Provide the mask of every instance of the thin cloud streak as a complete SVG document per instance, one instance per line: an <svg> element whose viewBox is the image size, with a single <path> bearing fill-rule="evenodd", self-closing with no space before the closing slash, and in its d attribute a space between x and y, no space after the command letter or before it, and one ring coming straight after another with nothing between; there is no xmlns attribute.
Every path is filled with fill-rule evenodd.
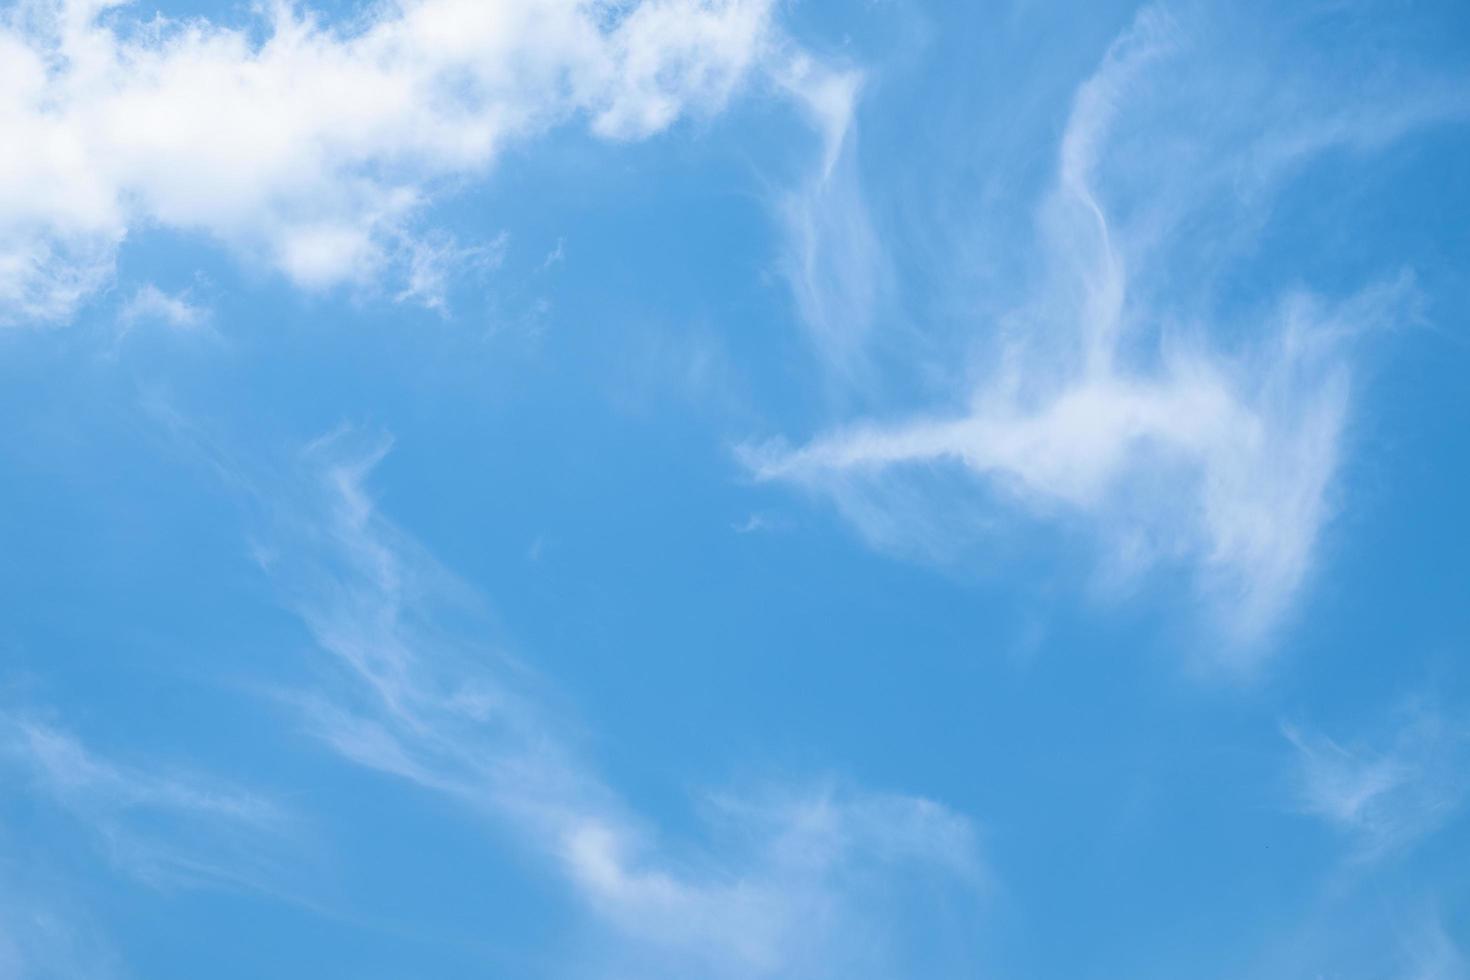
<svg viewBox="0 0 1470 980"><path fill-rule="evenodd" d="M0 718L0 761L26 775L37 794L75 817L106 857L119 870L155 887L209 886L274 889L280 846L295 835L295 819L274 801L215 779L127 766L100 757L71 734L33 719L6 714Z"/></svg>
<svg viewBox="0 0 1470 980"><path fill-rule="evenodd" d="M897 952L877 908L910 883L947 883L964 895L984 890L987 874L969 821L928 800L862 791L832 781L702 800L711 834L704 843L675 842L638 815L561 734L572 726L548 711L527 668L489 645L479 598L377 511L364 483L388 449L386 441L368 445L346 430L313 442L299 458L305 491L258 492L256 498L276 500L276 546L264 568L310 632L329 672L319 686L279 694L310 734L342 758L455 800L529 847L581 900L606 935L595 957L633 971L682 969L708 976L868 976ZM848 946L860 922L865 941Z"/></svg>
<svg viewBox="0 0 1470 980"><path fill-rule="evenodd" d="M1256 188L1236 206L1265 209L1265 189L1300 164L1300 156L1356 140L1367 147L1447 116L1433 99L1388 128L1369 113L1361 118L1373 137L1343 123L1287 144L1279 131L1240 146L1204 130L1170 132L1175 153L1227 160L1195 181L1184 159L1146 200L1110 214L1111 200L1130 196L1109 156L1137 138L1138 121L1191 48L1189 34L1160 7L1147 7L1109 49L1096 72L1077 89L1057 154L1055 181L1035 212L1038 278L1026 299L1000 320L980 382L970 384L962 409L839 425L796 448L781 440L746 444L737 453L756 479L788 482L830 499L875 546L942 559L960 542L982 537L1011 515L1090 528L1100 544L1104 577L1123 584L1158 564L1191 567L1215 634L1222 637L1221 662L1238 667L1256 663L1312 573L1320 535L1338 508L1334 490L1351 404L1350 350L1367 332L1416 319L1417 295L1411 274L1397 272L1352 294L1327 297L1297 287L1229 323L1182 311L1208 303L1210 284L1182 275L1173 255L1189 249L1186 218L1230 193L1229 175L1248 163ZM1200 129L1197 116L1178 123Z"/></svg>
<svg viewBox="0 0 1470 980"><path fill-rule="evenodd" d="M797 186L780 195L774 208L785 233L779 267L790 288L800 322L805 326L822 365L849 385L866 372L867 348L886 276L884 253L866 205L859 169L855 118L864 78L856 68L837 69L797 55L775 76L779 86L789 93L820 137L820 154L810 171Z"/></svg>

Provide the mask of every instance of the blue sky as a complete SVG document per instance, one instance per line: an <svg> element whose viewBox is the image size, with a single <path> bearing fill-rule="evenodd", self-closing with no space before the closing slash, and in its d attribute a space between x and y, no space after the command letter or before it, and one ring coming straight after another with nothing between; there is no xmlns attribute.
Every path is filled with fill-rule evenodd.
<svg viewBox="0 0 1470 980"><path fill-rule="evenodd" d="M1447 2L971 4L894 0L404 0L307 4L8 0L0 24L0 977L1043 978L1437 980L1470 979L1470 528L1464 503L1470 478L1470 7Z"/></svg>

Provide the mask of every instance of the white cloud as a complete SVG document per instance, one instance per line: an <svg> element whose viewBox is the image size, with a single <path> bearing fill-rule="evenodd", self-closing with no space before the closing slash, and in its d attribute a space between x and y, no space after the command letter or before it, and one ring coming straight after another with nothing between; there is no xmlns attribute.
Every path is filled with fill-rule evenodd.
<svg viewBox="0 0 1470 980"><path fill-rule="evenodd" d="M562 237L558 237L554 248L547 253L537 271L545 272L565 260L565 249L564 251L565 239Z"/></svg>
<svg viewBox="0 0 1470 980"><path fill-rule="evenodd" d="M1150 6L1110 48L1097 71L1077 89L1058 150L1055 181L1035 212L1035 279L961 370L959 406L837 427L794 449L782 440L743 447L740 455L757 479L787 481L828 496L875 545L940 558L1017 512L1056 524L1089 527L1102 546L1106 576L1117 583L1161 562L1193 568L1231 662L1249 662L1307 580L1321 532L1335 510L1333 491L1350 403L1349 345L1358 334L1414 317L1413 277L1398 272L1351 295L1323 298L1301 287L1288 290L1248 314L1211 315L1212 286L1192 265L1189 219L1226 203L1247 212L1238 224L1259 229L1265 192L1302 155L1366 135L1345 123L1281 150L1284 128L1275 117L1252 118L1262 135L1244 136L1196 105L1177 110L1190 91L1167 66L1196 65L1179 24ZM1440 99L1394 128L1363 112L1359 121L1383 136L1446 116ZM1253 174L1250 201L1241 189L1243 171ZM807 309L805 318L821 325L827 314Z"/></svg>
<svg viewBox="0 0 1470 980"><path fill-rule="evenodd" d="M499 267L504 260L509 240L508 233L503 232L483 245L462 245L451 236L441 233L427 236L409 243L405 285L395 297L399 302L409 301L416 302L443 315L448 315L448 289L452 276L465 270L491 271Z"/></svg>
<svg viewBox="0 0 1470 980"><path fill-rule="evenodd" d="M85 0L32 0L0 12L0 125L12 150L0 157L0 321L59 319L110 276L115 251L133 229L159 227L202 233L313 288L407 276L412 295L423 247L414 232L415 217L446 181L483 173L503 147L578 116L609 140L644 138L690 113L716 112L769 49L771 0L392 0L334 24L286 3L270 4L260 19L237 29L201 19L142 19L117 6Z"/></svg>
<svg viewBox="0 0 1470 980"><path fill-rule="evenodd" d="M210 315L208 310L192 301L187 293L166 293L150 282L139 288L121 308L118 315L120 325L126 332L142 323L159 323L176 330L194 330L207 323Z"/></svg>
<svg viewBox="0 0 1470 980"><path fill-rule="evenodd" d="M203 884L268 887L271 846L290 829L291 818L271 800L210 779L120 765L97 756L71 735L51 725L27 718L0 714L0 760L25 774L38 794L75 816L106 856L119 869L153 885Z"/></svg>
<svg viewBox="0 0 1470 980"><path fill-rule="evenodd" d="M883 254L863 193L858 160L855 115L864 77L855 69L838 70L798 55L783 67L776 80L794 99L821 137L821 152L816 165L798 186L780 196L776 210L786 232L780 267L792 291L798 313L825 365L845 379L864 373L865 345L872 330L886 271Z"/></svg>
<svg viewBox="0 0 1470 980"><path fill-rule="evenodd" d="M916 895L909 887L916 879L932 887L934 874L954 876L973 887L983 880L969 823L937 805L913 798L811 791L794 798L737 803L725 798L711 803L715 824L725 829L714 851L698 859L702 869L691 874L653 847L595 825L583 825L571 837L563 857L593 908L632 945L615 955L635 975L696 975L722 977L881 977L904 974L896 946L897 923L931 910L903 906ZM934 928L928 939L937 940L944 932Z"/></svg>
<svg viewBox="0 0 1470 980"><path fill-rule="evenodd" d="M876 965L895 952L894 923L916 915L894 899L911 882L952 882L964 893L981 884L985 876L971 825L963 817L924 799L871 793L826 783L704 799L709 836L702 842L670 838L635 813L561 734L572 727L547 712L525 667L488 646L476 632L478 598L376 510L363 482L387 446L354 447L349 432L320 439L304 452L308 494L276 493L281 545L268 569L337 671L337 680L315 690L284 695L313 735L344 758L462 802L520 840L579 895L606 935L596 954L599 975L673 973L718 977L883 975Z"/></svg>
<svg viewBox="0 0 1470 980"><path fill-rule="evenodd" d="M776 526L770 517L761 513L751 513L742 521L731 524L731 528L736 534L745 535L772 530Z"/></svg>
<svg viewBox="0 0 1470 980"><path fill-rule="evenodd" d="M1370 291L1332 310L1310 296L1292 297L1274 314L1278 337L1270 347L1234 361L1195 346L1167 346L1158 370L1144 374L1108 368L1078 372L1037 399L1018 394L1032 377L1014 368L977 394L967 414L845 429L792 451L781 445L747 447L741 454L758 478L794 481L833 495L869 536L881 544L902 543L916 531L886 487L896 468L951 464L992 482L1002 497L1043 517L1059 508L1096 519L1118 570L1165 559L1192 559L1239 640L1252 638L1271 625L1305 577L1320 528L1330 513L1329 485L1337 466L1349 389L1346 368L1335 355L1338 337L1383 317L1399 291L1389 288Z"/></svg>
<svg viewBox="0 0 1470 980"><path fill-rule="evenodd" d="M1287 724L1282 729L1296 750L1293 769L1295 802L1302 812L1324 820L1352 841L1356 858L1366 860L1401 851L1441 828L1461 811L1470 789L1470 726L1421 704L1411 704L1401 714L1393 728L1376 739L1358 739L1346 746L1318 733Z"/></svg>

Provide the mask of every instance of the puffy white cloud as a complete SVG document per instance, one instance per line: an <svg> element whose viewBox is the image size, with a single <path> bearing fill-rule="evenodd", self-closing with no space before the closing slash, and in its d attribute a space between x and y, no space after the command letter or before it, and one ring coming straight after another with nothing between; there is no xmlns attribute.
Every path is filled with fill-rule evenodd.
<svg viewBox="0 0 1470 980"><path fill-rule="evenodd" d="M771 0L399 0L365 7L359 15L334 23L287 3L273 3L259 21L233 27L202 20L141 19L114 5L80 0L25 0L0 13L0 126L12 151L0 156L0 320L60 319L109 276L118 245L132 232L154 226L204 234L313 288L415 275L423 247L413 232L413 217L445 182L483 173L503 147L579 115L606 139L635 139L660 131L685 114L715 112L770 49Z"/></svg>

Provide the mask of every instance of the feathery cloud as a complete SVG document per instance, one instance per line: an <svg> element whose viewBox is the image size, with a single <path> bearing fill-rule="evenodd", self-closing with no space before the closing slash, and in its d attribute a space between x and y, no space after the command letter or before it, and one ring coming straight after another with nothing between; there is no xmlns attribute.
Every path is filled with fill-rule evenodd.
<svg viewBox="0 0 1470 980"><path fill-rule="evenodd" d="M1470 725L1422 704L1411 704L1401 712L1393 729L1374 739L1358 739L1343 745L1319 733L1288 724L1282 730L1295 749L1294 766L1295 800L1301 811L1327 822L1352 841L1356 859L1369 860L1404 850L1444 826L1462 810L1470 788Z"/></svg>
<svg viewBox="0 0 1470 980"><path fill-rule="evenodd" d="M25 773L38 795L73 815L106 856L121 871L155 886L202 885L268 887L273 848L290 832L292 820L274 801L212 779L121 765L98 756L69 733L33 719L0 714L0 761Z"/></svg>
<svg viewBox="0 0 1470 980"><path fill-rule="evenodd" d="M364 483L389 446L384 442L368 445L348 431L329 434L303 450L300 462L306 479L252 495L272 502L280 544L263 567L310 632L329 670L322 685L281 695L311 735L344 759L457 801L530 849L583 901L607 934L597 961L633 971L686 970L705 976L877 976L899 947L894 922L911 920L912 912L888 904L913 883L946 884L967 895L984 886L986 873L970 821L927 799L863 791L834 782L761 789L743 796L711 795L702 801L712 831L704 842L671 840L636 813L561 734L570 726L547 710L526 667L488 644L478 597L377 510Z"/></svg>
<svg viewBox="0 0 1470 980"><path fill-rule="evenodd" d="M1160 563L1192 568L1231 663L1251 663L1310 575L1320 533L1335 511L1334 487L1350 405L1352 342L1367 330L1415 319L1413 277L1397 270L1353 293L1324 296L1296 286L1244 312L1214 313L1212 285L1188 259L1202 216L1222 207L1240 210L1240 227L1259 230L1269 191L1310 154L1341 145L1378 145L1419 125L1455 116L1444 98L1426 96L1390 121L1365 110L1301 139L1289 113L1254 118L1260 136L1214 120L1222 114L1179 109L1194 91L1174 68L1197 67L1187 32L1159 7L1146 7L1075 93L1057 154L1055 180L1035 211L1035 278L986 340L988 352L968 375L961 407L841 425L795 448L783 440L742 446L739 455L756 479L789 482L831 499L871 542L881 547L940 559L1014 515L1090 528L1100 545L1106 577L1123 582ZM1156 175L1145 195L1137 185L1141 174Z"/></svg>

